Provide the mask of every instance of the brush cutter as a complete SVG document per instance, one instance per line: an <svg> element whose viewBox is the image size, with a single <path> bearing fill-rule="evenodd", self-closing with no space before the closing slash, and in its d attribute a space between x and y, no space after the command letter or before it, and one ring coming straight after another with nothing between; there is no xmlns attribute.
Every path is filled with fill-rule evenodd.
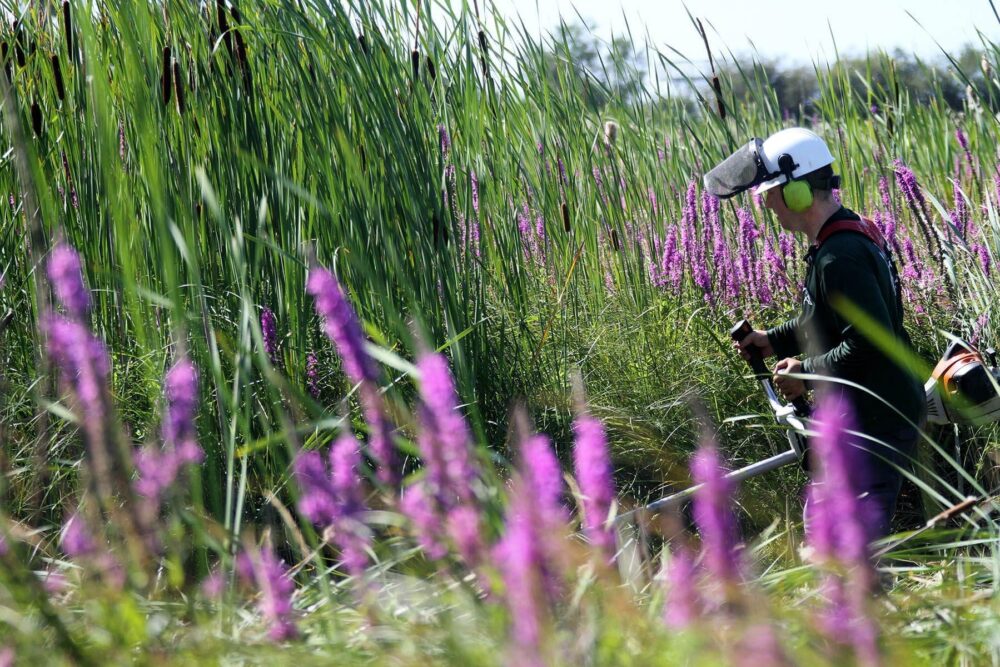
<svg viewBox="0 0 1000 667"><path fill-rule="evenodd" d="M978 425L1000 421L1000 372L995 351L991 348L981 352L972 346L957 339L950 344L925 384L929 423L943 425L952 424L955 429L955 448L959 450L959 426L969 424ZM810 405L802 396L787 404L781 401L771 380L771 376L758 350L750 348L748 362L758 379L778 424L786 428L789 450L728 473L725 478L737 483L802 460L807 449L805 420L810 416ZM618 550L616 558L623 580L641 586L648 578L645 571L648 551L648 538L645 528L647 520L663 511L681 506L696 493L701 485L696 485L617 516L614 523ZM977 504L968 498L933 518L921 532L947 519L964 513ZM745 319L733 326L730 336L738 342L752 331L752 327Z"/></svg>

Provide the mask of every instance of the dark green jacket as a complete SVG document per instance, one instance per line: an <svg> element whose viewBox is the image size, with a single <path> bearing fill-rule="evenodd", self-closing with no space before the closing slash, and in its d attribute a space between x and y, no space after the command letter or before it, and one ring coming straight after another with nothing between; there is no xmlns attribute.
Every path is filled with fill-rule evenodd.
<svg viewBox="0 0 1000 667"><path fill-rule="evenodd" d="M855 409L860 427L871 434L902 428L909 421L920 425L924 417L925 397L922 383L913 372L898 365L885 355L832 307L833 300L841 295L861 309L884 329L893 333L896 343L910 347L910 339L903 326L903 310L891 261L866 235L853 231L841 231L831 235L819 248L811 246L806 258L807 272L801 312L797 317L766 332L778 359L805 354L802 364L802 372L847 380L865 387L890 403L901 415L881 401L863 391L852 389L845 390ZM860 219L853 211L842 208L823 224L846 218Z"/></svg>

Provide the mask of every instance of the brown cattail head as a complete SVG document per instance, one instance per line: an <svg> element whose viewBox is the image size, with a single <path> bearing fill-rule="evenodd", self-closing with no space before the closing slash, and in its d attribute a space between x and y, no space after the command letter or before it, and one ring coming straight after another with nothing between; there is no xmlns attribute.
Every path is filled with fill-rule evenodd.
<svg viewBox="0 0 1000 667"><path fill-rule="evenodd" d="M184 91L183 75L181 71L179 61L174 60L173 65L173 80L178 112L182 114L185 112L186 106L185 92Z"/></svg>
<svg viewBox="0 0 1000 667"><path fill-rule="evenodd" d="M620 247L619 236L618 238L617 230L611 229L611 236L612 246L615 252L619 252L621 248Z"/></svg>
<svg viewBox="0 0 1000 667"><path fill-rule="evenodd" d="M981 69L985 77L989 80L992 76L992 66L985 52L981 57Z"/></svg>
<svg viewBox="0 0 1000 667"><path fill-rule="evenodd" d="M418 50L414 49L411 53L411 61L413 78L416 79L419 77L419 69L420 55Z"/></svg>
<svg viewBox="0 0 1000 667"><path fill-rule="evenodd" d="M67 52L70 62L74 60L74 47L73 28L71 18L71 9L69 0L64 0L62 4L63 24L63 31L65 36Z"/></svg>
<svg viewBox="0 0 1000 667"><path fill-rule="evenodd" d="M37 138L42 136L43 118L41 109L37 102L32 102L31 107L31 118L33 131Z"/></svg>
<svg viewBox="0 0 1000 667"><path fill-rule="evenodd" d="M162 100L165 107L169 103L173 86L172 75L172 65L171 46L163 46L162 57L161 77L160 79Z"/></svg>
<svg viewBox="0 0 1000 667"><path fill-rule="evenodd" d="M14 20L12 23L14 38L15 53L18 65L21 68L25 67L26 63L26 57L23 42L24 42L23 31L18 20Z"/></svg>
<svg viewBox="0 0 1000 667"><path fill-rule="evenodd" d="M362 51L366 56L369 55L369 50L366 38L363 32L359 32L357 39Z"/></svg>
<svg viewBox="0 0 1000 667"><path fill-rule="evenodd" d="M434 62L430 56L426 56L425 61L426 65L425 66L429 75L432 80L436 78L436 70Z"/></svg>
<svg viewBox="0 0 1000 667"><path fill-rule="evenodd" d="M604 144L609 147L615 145L618 136L619 126L617 122L610 120L605 122L604 127Z"/></svg>
<svg viewBox="0 0 1000 667"><path fill-rule="evenodd" d="M479 29L478 34L478 39L481 51L480 56L481 69L485 78L490 79L490 72L488 62L488 44L485 31Z"/></svg>
<svg viewBox="0 0 1000 667"><path fill-rule="evenodd" d="M720 119L725 120L726 118L726 109L722 97L721 83L719 78L717 75L713 75L712 80L712 85L715 92L717 105L717 109Z"/></svg>
<svg viewBox="0 0 1000 667"><path fill-rule="evenodd" d="M561 206L561 210L563 222L564 229L566 233L571 233L571 228L570 215L568 206L566 202L562 202Z"/></svg>
<svg viewBox="0 0 1000 667"><path fill-rule="evenodd" d="M8 82L12 81L13 77L12 65L9 59L9 47L7 41L2 41L0 44L0 55L4 62L4 68Z"/></svg>
<svg viewBox="0 0 1000 667"><path fill-rule="evenodd" d="M51 56L51 62L53 74L57 95L60 101L64 101L65 94L64 83L61 71L60 59L56 53Z"/></svg>
<svg viewBox="0 0 1000 667"><path fill-rule="evenodd" d="M225 0L217 0L216 6L217 8L217 18L218 28L230 57L235 57L233 41L233 37L229 27L228 19Z"/></svg>

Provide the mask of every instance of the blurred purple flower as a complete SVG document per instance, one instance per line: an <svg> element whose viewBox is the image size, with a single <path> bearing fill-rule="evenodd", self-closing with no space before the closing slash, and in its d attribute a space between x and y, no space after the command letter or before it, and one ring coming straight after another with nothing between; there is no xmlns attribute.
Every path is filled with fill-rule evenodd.
<svg viewBox="0 0 1000 667"><path fill-rule="evenodd" d="M527 484L527 491L535 500L543 517L559 521L566 521L566 508L562 505L563 483L561 467L552 449L550 441L545 435L535 434L525 439L520 446L521 469Z"/></svg>
<svg viewBox="0 0 1000 667"><path fill-rule="evenodd" d="M733 484L726 478L716 446L710 438L704 438L691 463L692 478L700 487L695 494L693 512L701 537L705 568L710 578L724 586L737 584L742 580L743 567L738 549L738 530L732 511Z"/></svg>
<svg viewBox="0 0 1000 667"><path fill-rule="evenodd" d="M84 284L80 258L77 252L71 246L64 242L60 242L52 249L47 265L47 274L57 299L71 318L78 320L85 320L89 312L91 303L89 292Z"/></svg>
<svg viewBox="0 0 1000 667"><path fill-rule="evenodd" d="M195 422L198 398L198 372L193 363L187 358L181 358L167 373L165 379L165 394L167 413L163 426L163 440L173 446L181 463L200 463L204 457L204 452L197 443L197 434Z"/></svg>
<svg viewBox="0 0 1000 667"><path fill-rule="evenodd" d="M300 451L292 463L293 474L300 491L297 505L301 515L316 525L325 527L333 524L337 517L339 510L334 489L321 456L318 451Z"/></svg>
<svg viewBox="0 0 1000 667"><path fill-rule="evenodd" d="M456 499L467 503L473 496L471 484L480 476L473 459L471 435L464 418L458 408L458 399L446 357L439 353L423 354L416 364L420 374L420 396L422 405L419 412L422 428L417 441L427 470L427 479L443 507L451 507Z"/></svg>
<svg viewBox="0 0 1000 667"><path fill-rule="evenodd" d="M364 381L374 382L377 378L377 372L373 362L364 348L365 342L360 323L341 286L332 273L321 267L315 267L310 271L307 283L307 292L314 297L316 311L324 320L326 334L335 345L343 363L344 370L350 381L356 383Z"/></svg>
<svg viewBox="0 0 1000 667"><path fill-rule="evenodd" d="M582 498L583 521L584 531L591 544L609 561L614 555L614 538L612 530L607 524L615 494L607 440L603 424L597 419L588 415L579 415L573 423L574 441L574 467Z"/></svg>
<svg viewBox="0 0 1000 667"><path fill-rule="evenodd" d="M449 511L446 518L446 526L447 532L458 553L470 567L474 567L483 561L484 545L481 530L481 519L479 511L474 507L464 504Z"/></svg>
<svg viewBox="0 0 1000 667"><path fill-rule="evenodd" d="M511 493L507 510L504 534L494 551L494 560L501 574L505 587L504 598L510 612L511 626L511 639L509 663L527 667L542 667L546 664L541 655L541 629L543 614L542 555L540 550L539 535L535 505L529 493L516 481Z"/></svg>
<svg viewBox="0 0 1000 667"><path fill-rule="evenodd" d="M96 553L97 548L84 519L78 514L73 514L68 518L63 527L60 538L60 547L66 555L72 558L86 557Z"/></svg>
<svg viewBox="0 0 1000 667"><path fill-rule="evenodd" d="M472 206L475 213L478 215L479 211L479 181L476 173L473 169L470 173L470 181Z"/></svg>
<svg viewBox="0 0 1000 667"><path fill-rule="evenodd" d="M278 344L277 321L274 313L269 307L263 307L260 317L260 323L263 342L266 353L272 365L277 364L278 358Z"/></svg>
<svg viewBox="0 0 1000 667"><path fill-rule="evenodd" d="M697 587L698 572L694 562L693 556L687 548L681 547L673 551L663 573L665 591L662 618L668 628L676 630L687 628L701 617L704 605Z"/></svg>
<svg viewBox="0 0 1000 667"><path fill-rule="evenodd" d="M419 545L429 559L436 560L443 558L448 553L444 542L445 528L442 524L442 518L435 508L433 499L429 494L422 482L418 482L406 488L402 495L399 505L400 510L408 519L412 525L412 531L416 538Z"/></svg>
<svg viewBox="0 0 1000 667"><path fill-rule="evenodd" d="M258 609L269 625L268 635L275 642L287 641L296 637L298 633L294 620L292 598L295 591L295 584L288 573L285 563L275 555L272 549L269 545L258 551L254 549L252 553L245 551L237 556L236 570L247 585L256 587L260 592L258 603Z"/></svg>

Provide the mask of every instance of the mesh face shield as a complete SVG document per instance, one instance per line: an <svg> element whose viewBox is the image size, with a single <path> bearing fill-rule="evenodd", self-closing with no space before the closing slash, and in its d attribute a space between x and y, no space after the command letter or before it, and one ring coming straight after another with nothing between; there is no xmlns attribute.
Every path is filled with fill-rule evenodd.
<svg viewBox="0 0 1000 667"><path fill-rule="evenodd" d="M721 199L727 199L758 185L766 180L775 176L765 166L760 156L763 142L760 138L754 138L703 176L704 186L709 193Z"/></svg>

